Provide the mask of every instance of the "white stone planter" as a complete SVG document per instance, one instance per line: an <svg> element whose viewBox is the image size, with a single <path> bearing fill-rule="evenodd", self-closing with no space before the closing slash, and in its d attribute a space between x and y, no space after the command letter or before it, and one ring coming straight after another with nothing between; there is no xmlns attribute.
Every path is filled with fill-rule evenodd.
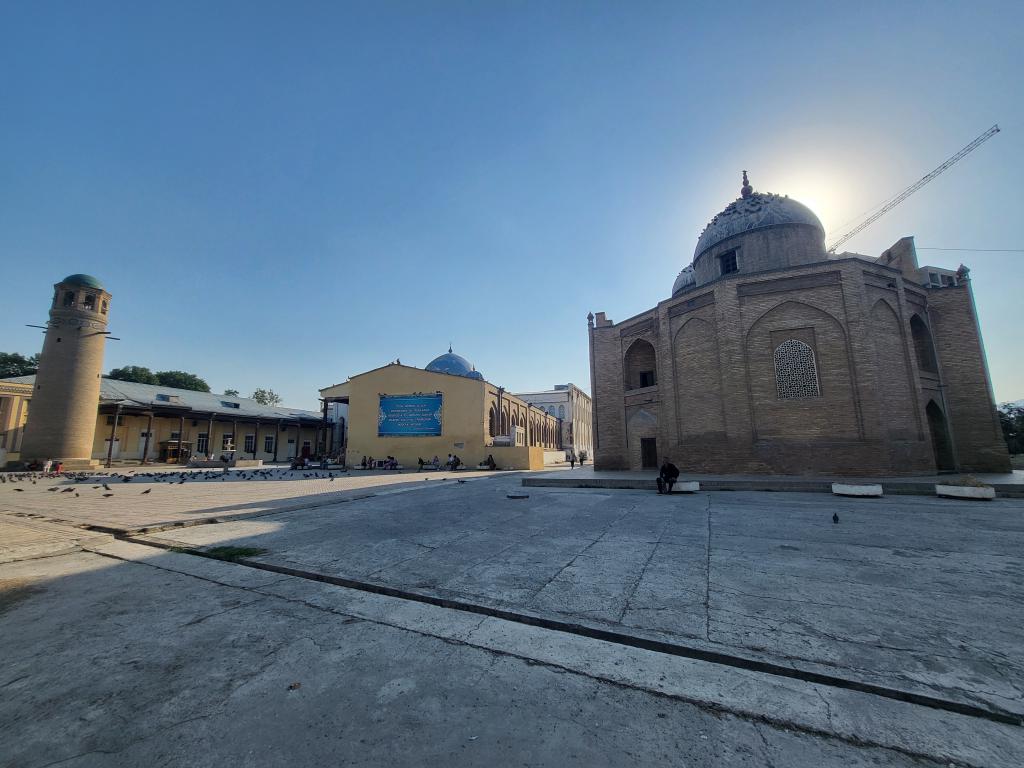
<svg viewBox="0 0 1024 768"><path fill-rule="evenodd" d="M883 497L883 492L882 486L878 484L853 484L833 483L831 487L833 494L839 496L862 497Z"/></svg>
<svg viewBox="0 0 1024 768"><path fill-rule="evenodd" d="M936 484L935 487L936 495L940 497L961 499L978 500L993 500L996 496L995 489L987 486L980 487L968 486L960 486Z"/></svg>
<svg viewBox="0 0 1024 768"><path fill-rule="evenodd" d="M686 481L684 482L677 482L673 487L672 492L689 493L697 493L700 489L700 483L697 481Z"/></svg>

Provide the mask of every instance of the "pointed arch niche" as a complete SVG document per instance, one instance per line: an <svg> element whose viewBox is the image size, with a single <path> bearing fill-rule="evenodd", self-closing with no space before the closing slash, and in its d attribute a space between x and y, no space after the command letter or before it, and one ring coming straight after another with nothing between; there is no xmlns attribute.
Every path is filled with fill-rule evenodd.
<svg viewBox="0 0 1024 768"><path fill-rule="evenodd" d="M656 355L654 347L651 343L643 339L636 339L629 346L624 357L623 365L625 389L630 390L657 385L657 372Z"/></svg>
<svg viewBox="0 0 1024 768"><path fill-rule="evenodd" d="M725 429L718 342L714 324L700 318L692 318L685 323L676 334L673 343L673 358L676 386L676 409L680 439L724 433Z"/></svg>
<svg viewBox="0 0 1024 768"><path fill-rule="evenodd" d="M746 339L747 376L757 438L819 438L823 440L856 439L862 434L856 405L845 330L837 318L820 308L799 301L785 301L766 312L751 326ZM785 387L780 386L779 372L784 372ZM801 384L797 389L788 384ZM784 353L780 361L779 349Z"/></svg>

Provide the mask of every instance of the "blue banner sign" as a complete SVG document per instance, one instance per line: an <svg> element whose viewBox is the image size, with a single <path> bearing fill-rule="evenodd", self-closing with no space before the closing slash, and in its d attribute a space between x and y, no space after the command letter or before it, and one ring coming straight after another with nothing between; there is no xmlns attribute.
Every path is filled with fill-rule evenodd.
<svg viewBox="0 0 1024 768"><path fill-rule="evenodd" d="M380 394L378 420L378 436L441 436L442 394L434 394L389 396Z"/></svg>

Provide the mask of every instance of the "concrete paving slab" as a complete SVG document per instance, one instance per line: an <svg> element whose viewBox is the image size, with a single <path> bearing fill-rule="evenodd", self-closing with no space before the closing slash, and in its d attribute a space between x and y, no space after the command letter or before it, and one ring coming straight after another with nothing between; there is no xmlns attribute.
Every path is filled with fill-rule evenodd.
<svg viewBox="0 0 1024 768"><path fill-rule="evenodd" d="M118 532L134 532L201 523L213 519L224 520L257 517L270 513L325 505L433 482L444 483L454 479L473 480L488 477L491 473L471 471L418 473L414 472L332 472L312 473L275 469L220 472L206 472L195 470L141 472L131 470L82 482L52 478L0 483L0 511L33 514L54 521Z"/></svg>
<svg viewBox="0 0 1024 768"><path fill-rule="evenodd" d="M1024 754L1020 728L845 691L621 647L584 638L287 577L260 585L241 586L233 572L252 569L229 564L118 542L113 558L87 553L0 566L0 583L19 583L20 597L0 605L8 631L0 635L6 696L0 699L0 741L13 765L69 765L392 765L691 765L1018 766Z"/></svg>
<svg viewBox="0 0 1024 768"><path fill-rule="evenodd" d="M803 494L720 493L677 496L537 488L529 500L512 502L503 497L516 478L499 479L262 518L280 525L271 532L233 523L160 534L188 546L236 545L268 548L256 561L499 608L623 630L635 635L715 650L1013 713L1024 713L1024 631L1018 619L1024 600L1024 503L1001 499L984 506L916 497L862 500Z"/></svg>
<svg viewBox="0 0 1024 768"><path fill-rule="evenodd" d="M86 544L103 542L113 540L109 534L93 532L70 526L57 524L30 516L0 513L0 563L60 555L78 551Z"/></svg>
<svg viewBox="0 0 1024 768"><path fill-rule="evenodd" d="M870 476L756 475L738 475L687 474L680 480L700 483L700 490L709 491L731 490L735 491L832 492L832 484L880 485L884 493L935 496L935 486L960 476L955 474L883 477ZM656 490L657 471L618 471L596 470L591 466L573 469L525 475L521 484L526 487L593 488L629 490ZM1014 498L1024 498L1024 470L1013 470L1007 473L981 473L972 475L996 489L997 495Z"/></svg>

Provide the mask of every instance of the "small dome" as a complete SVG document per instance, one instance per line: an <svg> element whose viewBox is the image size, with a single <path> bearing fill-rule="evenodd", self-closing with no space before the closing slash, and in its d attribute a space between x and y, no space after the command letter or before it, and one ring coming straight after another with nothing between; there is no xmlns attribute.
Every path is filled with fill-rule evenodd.
<svg viewBox="0 0 1024 768"><path fill-rule="evenodd" d="M483 379L482 375L464 358L457 354L453 353L450 347L448 352L437 357L425 366L425 370L453 375L463 376L476 379Z"/></svg>
<svg viewBox="0 0 1024 768"><path fill-rule="evenodd" d="M78 273L70 275L60 282L66 284L79 285L85 287L93 288L99 290L105 290L97 278L90 275Z"/></svg>
<svg viewBox="0 0 1024 768"><path fill-rule="evenodd" d="M675 296L684 290L695 285L696 281L693 264L691 264L682 270L677 277L673 285L672 292L672 296Z"/></svg>
<svg viewBox="0 0 1024 768"><path fill-rule="evenodd" d="M694 254L694 261L712 247L729 238L751 231L782 225L805 225L815 227L824 235L824 229L819 219L808 207L788 197L774 194L753 192L744 171L742 195L711 220L700 235Z"/></svg>

